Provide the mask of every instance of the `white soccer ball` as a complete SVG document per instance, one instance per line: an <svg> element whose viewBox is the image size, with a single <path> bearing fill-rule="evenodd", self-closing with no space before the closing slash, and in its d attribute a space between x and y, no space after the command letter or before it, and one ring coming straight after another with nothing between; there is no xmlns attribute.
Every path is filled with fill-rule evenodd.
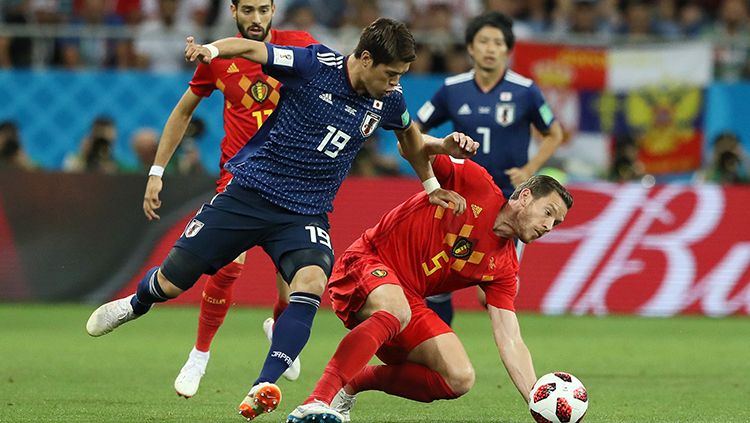
<svg viewBox="0 0 750 423"><path fill-rule="evenodd" d="M570 422L577 423L582 421L588 407L588 396L587 391L583 384L574 375L564 372L557 372L547 374L538 379L530 392L529 408L532 415L537 423L566 423Z"/></svg>

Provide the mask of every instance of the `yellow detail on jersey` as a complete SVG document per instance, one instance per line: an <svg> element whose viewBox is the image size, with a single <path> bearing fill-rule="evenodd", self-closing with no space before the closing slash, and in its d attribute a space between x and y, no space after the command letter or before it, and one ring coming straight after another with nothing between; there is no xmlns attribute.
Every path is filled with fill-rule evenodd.
<svg viewBox="0 0 750 423"><path fill-rule="evenodd" d="M457 236L456 234L448 233L445 235L444 242L444 243L452 247L453 247L454 244L457 238Z"/></svg>
<svg viewBox="0 0 750 423"><path fill-rule="evenodd" d="M482 282L491 281L495 278L491 275L483 275L481 279Z"/></svg>
<svg viewBox="0 0 750 423"><path fill-rule="evenodd" d="M474 226L472 225L464 225L461 229L459 233L459 236L466 237L468 238L472 231Z"/></svg>
<svg viewBox="0 0 750 423"><path fill-rule="evenodd" d="M239 71L239 69L233 61L230 66L227 68L226 72L229 73L238 73Z"/></svg>
<svg viewBox="0 0 750 423"><path fill-rule="evenodd" d="M475 218L478 218L479 214L481 213L483 209L480 207L476 205L472 204L471 207L473 214Z"/></svg>
<svg viewBox="0 0 750 423"><path fill-rule="evenodd" d="M241 88L246 92L252 84L252 82L247 76L243 75L238 83Z"/></svg>
<svg viewBox="0 0 750 423"><path fill-rule="evenodd" d="M471 255L468 260L469 263L474 264L479 264L484 256L485 254L480 252L474 251Z"/></svg>
<svg viewBox="0 0 750 423"><path fill-rule="evenodd" d="M449 262L449 258L445 251L441 251L430 259L434 266L432 268L428 268L428 264L425 262L422 263L423 272L424 271L427 277L434 273L438 270L442 268L442 264L440 262L441 259L447 263Z"/></svg>
<svg viewBox="0 0 750 423"><path fill-rule="evenodd" d="M227 100L226 103L226 108L229 109L233 106L232 105L231 102Z"/></svg>
<svg viewBox="0 0 750 423"><path fill-rule="evenodd" d="M280 98L280 95L278 91L276 90L274 90L268 97L271 102L275 105L277 105Z"/></svg>
<svg viewBox="0 0 750 423"><path fill-rule="evenodd" d="M241 101L242 105L246 108L249 109L253 106L255 102L249 95L245 94L244 94Z"/></svg>
<svg viewBox="0 0 750 423"><path fill-rule="evenodd" d="M224 83L219 79L217 79L215 84L218 90L219 89L222 93L224 92L226 87Z"/></svg>
<svg viewBox="0 0 750 423"><path fill-rule="evenodd" d="M252 116L256 118L257 127L260 128L265 121L265 117L269 116L273 111L273 109L265 109L261 111L254 111L252 112Z"/></svg>
<svg viewBox="0 0 750 423"><path fill-rule="evenodd" d="M464 267L466 263L466 260L461 259L457 259L453 264L451 267L454 270L458 272L460 272Z"/></svg>
<svg viewBox="0 0 750 423"><path fill-rule="evenodd" d="M434 216L434 218L438 219L442 219L444 215L445 211L446 210L442 207L438 206L436 209Z"/></svg>
<svg viewBox="0 0 750 423"><path fill-rule="evenodd" d="M266 79L266 81L271 87L276 88L280 83L279 81L272 77L268 76Z"/></svg>

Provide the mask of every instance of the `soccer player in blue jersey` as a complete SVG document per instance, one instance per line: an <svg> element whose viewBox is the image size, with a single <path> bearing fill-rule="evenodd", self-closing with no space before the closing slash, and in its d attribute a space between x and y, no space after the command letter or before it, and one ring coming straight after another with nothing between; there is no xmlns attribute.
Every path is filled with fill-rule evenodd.
<svg viewBox="0 0 750 423"><path fill-rule="evenodd" d="M333 254L327 215L332 209L332 201L362 144L379 127L395 131L401 148L422 181L431 203L452 208L456 214L464 213L465 199L453 191L441 189L433 173L421 133L411 121L398 81L415 58L413 37L404 24L382 17L363 30L357 47L351 56L343 56L320 44L304 48L282 46L241 38L227 38L208 45L197 45L189 37L185 53L186 60L208 62L217 57L243 57L264 66L264 72L283 83L282 93L277 107L251 141L225 165L234 177L225 189L199 210L160 266L149 270L140 282L135 294L103 305L93 312L87 323L87 332L93 336L101 336L146 313L154 303L164 302L191 288L201 275L213 273L253 246L261 246L271 258L285 281L290 281L290 304L277 321L270 350L260 374L240 406L240 413L250 420L277 407L282 395L275 382L298 355L309 338L311 326L332 268ZM472 156L479 145L465 135L453 133L441 141L442 153L461 158ZM262 143L261 148L248 147Z"/></svg>
<svg viewBox="0 0 750 423"><path fill-rule="evenodd" d="M563 140L563 132L541 92L533 81L512 71L508 66L509 57L514 45L513 21L499 12L489 12L474 18L468 23L465 36L468 52L474 63L473 69L465 73L449 77L431 99L420 108L417 115L417 122L422 130L426 132L448 121L452 123L455 130L467 134L480 143L480 147L473 160L486 168L507 199L513 193L515 188L537 172L550 157ZM428 304L449 326L452 320L453 312L450 293L427 298ZM537 154L529 158L528 153L532 125L543 136ZM523 244L518 244L519 257Z"/></svg>

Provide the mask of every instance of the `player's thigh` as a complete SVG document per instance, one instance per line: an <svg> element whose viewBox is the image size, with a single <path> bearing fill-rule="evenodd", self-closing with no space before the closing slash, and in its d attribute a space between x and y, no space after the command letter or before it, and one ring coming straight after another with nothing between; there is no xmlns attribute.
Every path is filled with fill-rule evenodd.
<svg viewBox="0 0 750 423"><path fill-rule="evenodd" d="M182 234L174 246L183 249L205 261L208 265L205 273L213 274L221 268L235 260L249 248L258 243L260 238L263 234L263 221L247 214L238 213L243 207L242 203L224 192L214 197L211 203L204 204L194 218L190 220Z"/></svg>
<svg viewBox="0 0 750 423"><path fill-rule="evenodd" d="M262 246L272 259L283 279L292 284L292 288L308 292L322 293L332 270L334 259L327 218L325 215L313 216L290 214L276 216L277 224L272 233L263 241Z"/></svg>

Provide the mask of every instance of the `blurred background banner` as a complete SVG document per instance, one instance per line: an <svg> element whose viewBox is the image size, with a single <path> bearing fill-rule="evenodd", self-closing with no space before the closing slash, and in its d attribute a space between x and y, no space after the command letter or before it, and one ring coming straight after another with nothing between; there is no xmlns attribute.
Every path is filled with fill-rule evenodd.
<svg viewBox="0 0 750 423"><path fill-rule="evenodd" d="M622 145L633 145L646 173L659 175L692 173L701 167L704 123L704 91L712 79L713 61L712 44L704 42L647 44L636 47L599 47L587 45L553 44L534 42L519 42L515 49L514 69L523 74L531 76L543 90L557 116L570 136L564 149L568 160L566 167L574 175L593 175L606 173L612 152Z"/></svg>
<svg viewBox="0 0 750 423"><path fill-rule="evenodd" d="M621 313L665 316L686 313L714 315L750 314L750 228L746 225L750 187L666 185L648 188L638 184L595 183L571 186L576 205L563 226L524 250L518 309L553 314L565 313L596 314ZM110 176L3 173L0 218L0 301L82 301L99 302L131 293L145 269L159 264L201 203L213 197L210 178L172 177L165 180L164 205L160 222L148 223L139 210L145 178L141 176ZM346 180L334 204L331 233L335 252L339 255L367 228L375 224L384 213L420 189L418 182L410 178L373 179L352 177ZM248 255L246 268L235 287L234 301L238 304L271 306L275 299L273 264L258 248ZM479 308L473 288L456 293L455 302L459 308ZM175 303L198 304L202 289L186 291Z"/></svg>

